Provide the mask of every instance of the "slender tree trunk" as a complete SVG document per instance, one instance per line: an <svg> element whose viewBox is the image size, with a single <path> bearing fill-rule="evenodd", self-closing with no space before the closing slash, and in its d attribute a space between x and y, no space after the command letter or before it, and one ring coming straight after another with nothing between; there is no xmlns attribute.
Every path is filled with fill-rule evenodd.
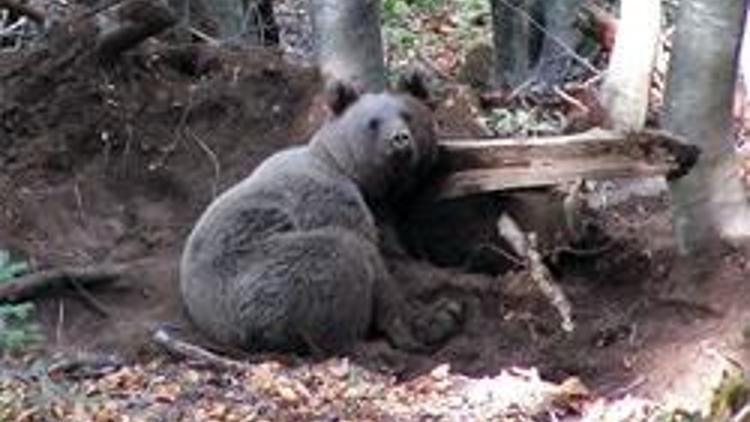
<svg viewBox="0 0 750 422"><path fill-rule="evenodd" d="M184 9L189 11L198 10L204 11L214 24L215 33L211 34L224 41L240 44L259 45L277 45L279 41L279 30L275 20L272 0L181 0L184 2L201 3Z"/></svg>
<svg viewBox="0 0 750 422"><path fill-rule="evenodd" d="M679 251L684 255L701 253L710 249L717 240L747 237L750 233L750 215L746 193L740 179L733 146L732 107L738 55L745 16L745 0L681 0L665 98L664 128L685 137L689 142L699 145L702 149L700 161L691 174L670 184L671 195L674 207L674 223Z"/></svg>
<svg viewBox="0 0 750 422"><path fill-rule="evenodd" d="M560 85L564 80L572 60L570 50L575 50L579 40L579 34L575 27L576 20L583 0L545 0L544 4L545 28L545 35L535 72L538 79L548 85Z"/></svg>
<svg viewBox="0 0 750 422"><path fill-rule="evenodd" d="M620 18L614 48L611 56L607 75L602 88L602 101L609 113L613 128L621 130L638 130L644 127L648 110L651 76L657 51L661 25L661 5L659 1L647 0L622 0Z"/></svg>
<svg viewBox="0 0 750 422"><path fill-rule="evenodd" d="M512 88L522 84L529 76L530 64L530 26L529 19L532 15L532 0L491 0L494 50L495 51L493 85L498 88L507 87Z"/></svg>
<svg viewBox="0 0 750 422"><path fill-rule="evenodd" d="M380 21L380 0L310 0L318 64L326 78L333 78L347 80L361 86L366 90L375 92L385 90L386 83Z"/></svg>
<svg viewBox="0 0 750 422"><path fill-rule="evenodd" d="M243 2L240 0L207 0L203 2L204 7L215 23L216 33L217 38L224 40L238 36L241 31L244 14Z"/></svg>
<svg viewBox="0 0 750 422"><path fill-rule="evenodd" d="M644 128L648 110L652 70L655 62L661 28L661 1L643 0L621 0L620 5L620 18L616 25L617 31L614 35L614 41L608 70L601 91L601 101L607 111L609 122L612 128L621 131L637 131ZM660 195L667 191L667 183L664 177L654 177L620 180L614 184L616 192L610 193L618 200L607 201L612 205L629 199L636 195ZM599 13L606 19L610 19L594 6L590 10L594 13ZM603 41L608 42L609 36L604 34ZM608 31L609 27L602 30Z"/></svg>

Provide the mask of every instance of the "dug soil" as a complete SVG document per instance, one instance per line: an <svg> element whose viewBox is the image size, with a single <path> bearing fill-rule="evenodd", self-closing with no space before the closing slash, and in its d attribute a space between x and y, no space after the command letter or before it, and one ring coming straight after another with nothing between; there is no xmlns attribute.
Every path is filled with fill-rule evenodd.
<svg viewBox="0 0 750 422"><path fill-rule="evenodd" d="M50 292L36 301L49 350L83 350L115 353L139 361L160 352L150 339L154 327L168 325L195 342L212 347L192 331L179 302L176 271L181 247L195 220L216 194L249 174L260 161L281 148L304 142L326 116L319 99L320 79L313 69L288 64L274 52L217 50L211 47L165 47L154 43L113 63L100 63L86 54L85 42L77 49L72 41L33 52L0 57L0 246L39 269L67 265L128 263L129 271L113 284L88 288L86 296L73 288ZM410 378L448 362L452 370L473 376L490 375L510 366L537 366L545 378L558 381L575 375L604 396L637 392L661 398L673 393L686 397L700 389L703 376L726 362L749 362L743 335L750 323L747 255L738 250L721 250L719 260L687 294L682 287L674 252L667 198L634 199L599 214L598 223L607 234L604 242L584 251L552 244L557 260L550 263L572 304L576 330L566 334L549 303L530 289L517 286L523 275L504 254L477 251L501 247L492 227L508 199L490 196L434 205L433 210L410 221L408 233L421 247L417 258L390 262L395 273L421 299L445 293L460 296L472 305L463 332L430 355L412 355L392 349L382 339L370 338L354 351L352 359L369 368ZM476 135L470 115L457 98L443 98L437 112L439 129L451 136Z"/></svg>

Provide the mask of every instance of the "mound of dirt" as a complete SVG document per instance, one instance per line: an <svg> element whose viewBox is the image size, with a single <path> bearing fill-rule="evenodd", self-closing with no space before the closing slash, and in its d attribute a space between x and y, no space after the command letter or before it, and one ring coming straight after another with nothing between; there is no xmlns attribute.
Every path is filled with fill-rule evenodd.
<svg viewBox="0 0 750 422"><path fill-rule="evenodd" d="M112 351L132 358L151 353L150 329L165 322L192 334L178 301L177 265L182 244L198 215L217 193L246 176L259 162L278 149L305 141L325 115L317 99L321 81L315 70L286 63L279 55L265 50L232 51L203 46L169 47L154 42L114 63L103 65L86 53L90 47L84 39L69 38L40 50L0 56L0 223L0 244L41 268L65 264L130 263L130 271L113 285L89 290L107 315L101 315L82 294L65 290L37 301L50 349ZM655 293L663 290L674 263L667 199L638 200L608 211L601 219L611 241L595 252L561 248L552 267L573 304L577 330L569 335L561 330L557 314L539 294L531 294L513 259L494 252L475 255L485 244L498 248L495 225L500 209L513 208L506 198L476 197L457 203L437 204L408 221L411 229L405 232L415 250L422 249L421 260L393 260L390 267L418 301L440 294L459 296L470 303L470 317L462 333L432 355L411 355L392 349L381 340L371 339L352 356L365 366L411 378L447 361L453 370L473 376L495 374L510 366L537 366L545 377L559 381L576 374L601 391L615 394L630 383L648 393L664 387L662 374L678 374L691 360L685 354L666 369L656 368L669 349L689 343L691 354L701 340L734 338L742 329L732 322L748 320L747 293L736 294L749 272L745 256L733 250L725 254L725 262L700 289L714 292L703 301L663 299ZM471 121L473 111L444 111L466 101L445 100L438 111L445 136L476 136L481 132ZM531 218L534 209L519 209L520 219Z"/></svg>
<svg viewBox="0 0 750 422"><path fill-rule="evenodd" d="M197 218L216 193L246 176L259 162L278 149L304 141L316 123L312 105L320 85L317 73L313 69L289 66L276 54L264 50L233 52L201 47L181 49L151 48L104 67L91 58L79 36L70 40L81 45L55 46L11 57L2 56L1 90L9 100L0 104L1 127L0 178L0 243L31 261L36 268L67 264L87 264L105 262L133 262L132 271L113 288L92 292L112 316L103 320L73 294L42 300L39 305L49 341L60 347L112 348L132 356L147 343L148 327L158 321L182 321L176 286L176 268L182 243Z"/></svg>

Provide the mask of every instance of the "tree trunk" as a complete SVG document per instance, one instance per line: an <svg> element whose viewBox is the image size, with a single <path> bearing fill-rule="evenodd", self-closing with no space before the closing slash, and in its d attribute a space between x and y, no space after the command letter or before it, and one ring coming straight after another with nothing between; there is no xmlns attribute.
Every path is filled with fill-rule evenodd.
<svg viewBox="0 0 750 422"><path fill-rule="evenodd" d="M204 2L204 7L212 18L216 25L216 37L222 40L225 40L236 37L240 34L245 13L243 1L238 0L209 0Z"/></svg>
<svg viewBox="0 0 750 422"><path fill-rule="evenodd" d="M250 10L251 24L258 28L256 39L263 45L269 46L278 45L280 41L280 29L276 21L273 6L273 0L260 0L255 2L255 8Z"/></svg>
<svg viewBox="0 0 750 422"><path fill-rule="evenodd" d="M750 215L746 193L741 182L733 146L733 134L731 117L737 60L745 17L745 2L741 0L683 0L680 5L665 98L664 128L683 137L702 148L701 158L691 174L669 184L674 208L674 222L678 247L681 254L695 255L711 249L717 240L745 237L750 234Z"/></svg>
<svg viewBox="0 0 750 422"><path fill-rule="evenodd" d="M622 0L620 18L614 47L611 57L607 74L602 90L602 102L609 113L613 128L620 130L639 130L644 127L648 109L651 74L656 56L660 32L661 16L661 6L659 1L645 0Z"/></svg>
<svg viewBox="0 0 750 422"><path fill-rule="evenodd" d="M377 92L385 89L386 83L380 21L380 0L312 0L310 4L313 24L318 64L325 77L349 81L369 91Z"/></svg>
<svg viewBox="0 0 750 422"><path fill-rule="evenodd" d="M530 45L530 26L529 19L532 15L532 0L491 0L494 52L495 50L493 85L498 88L513 88L521 84L529 77L530 63L529 49Z"/></svg>
<svg viewBox="0 0 750 422"><path fill-rule="evenodd" d="M181 0L193 3L202 3L195 7L191 6L185 9L191 12L195 10L203 10L214 24L215 33L211 34L223 41L234 43L250 45L277 45L279 41L279 30L275 20L272 0ZM199 20L203 17L195 17Z"/></svg>
<svg viewBox="0 0 750 422"><path fill-rule="evenodd" d="M574 51L579 41L579 34L575 27L578 13L583 0L547 0L544 5L545 29L545 35L535 73L538 80L550 86L560 85L565 79L572 60L570 50Z"/></svg>

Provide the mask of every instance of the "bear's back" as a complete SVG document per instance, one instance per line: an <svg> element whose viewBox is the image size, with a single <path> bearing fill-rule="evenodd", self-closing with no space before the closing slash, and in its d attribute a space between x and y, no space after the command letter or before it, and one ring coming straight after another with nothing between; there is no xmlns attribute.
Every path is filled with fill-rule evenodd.
<svg viewBox="0 0 750 422"><path fill-rule="evenodd" d="M328 227L343 228L374 242L378 237L373 217L356 185L334 172L325 164L311 154L307 147L299 147L276 153L264 162L247 178L222 194L211 205L200 219L189 238L183 255L182 274L208 271L208 276L226 279L243 270L242 262L247 262L254 253L254 247L273 235L295 231L307 231Z"/></svg>

